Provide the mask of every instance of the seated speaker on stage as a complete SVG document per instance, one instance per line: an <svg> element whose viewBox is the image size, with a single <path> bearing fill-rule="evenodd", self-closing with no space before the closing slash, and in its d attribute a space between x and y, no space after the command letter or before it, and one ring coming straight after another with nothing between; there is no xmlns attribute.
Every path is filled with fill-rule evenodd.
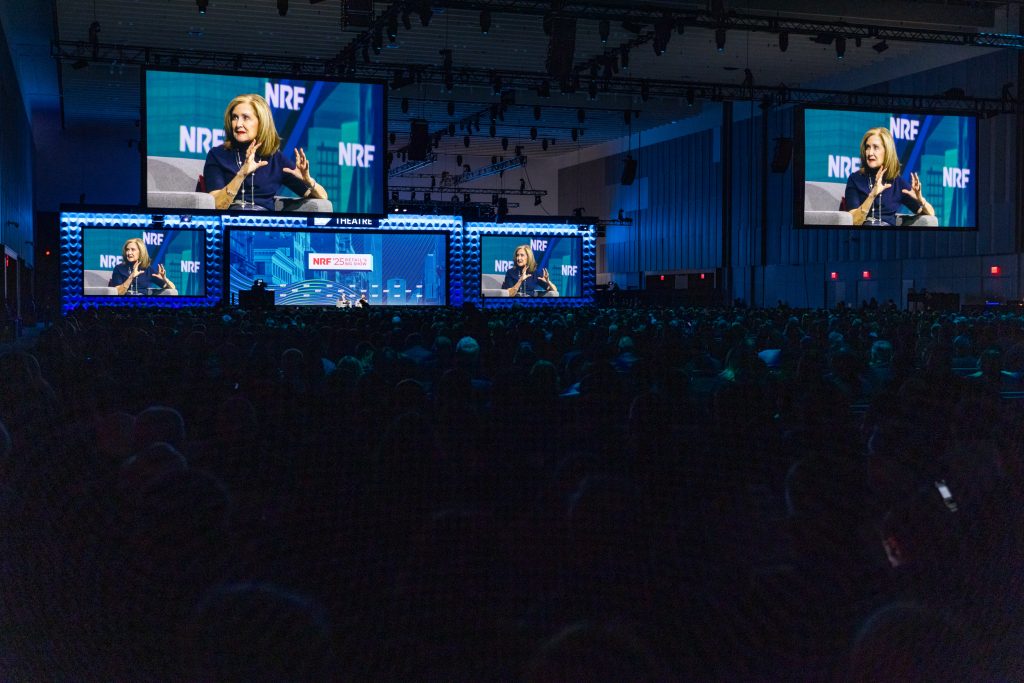
<svg viewBox="0 0 1024 683"><path fill-rule="evenodd" d="M550 279L547 268L539 269L531 247L527 243L516 247L513 260L514 266L506 272L502 287L510 297L558 296L558 290Z"/></svg>
<svg viewBox="0 0 1024 683"><path fill-rule="evenodd" d="M107 286L115 289L118 295L156 295L176 292L175 284L168 278L164 264L153 264L144 241L138 237L126 240L122 248L122 262L114 267Z"/></svg>

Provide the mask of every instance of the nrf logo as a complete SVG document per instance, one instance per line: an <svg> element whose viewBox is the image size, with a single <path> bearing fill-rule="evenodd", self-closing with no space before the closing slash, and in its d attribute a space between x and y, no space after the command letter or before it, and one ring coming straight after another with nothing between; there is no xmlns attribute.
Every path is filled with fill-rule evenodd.
<svg viewBox="0 0 1024 683"><path fill-rule="evenodd" d="M271 107L277 109L285 109L295 111L300 109L305 100L306 88L299 86L292 86L285 84L267 82L265 85L265 98Z"/></svg>

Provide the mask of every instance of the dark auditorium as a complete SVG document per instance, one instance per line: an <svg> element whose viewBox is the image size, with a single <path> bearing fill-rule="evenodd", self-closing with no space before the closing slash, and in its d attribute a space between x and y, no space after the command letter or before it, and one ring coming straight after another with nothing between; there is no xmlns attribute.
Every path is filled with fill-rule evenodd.
<svg viewBox="0 0 1024 683"><path fill-rule="evenodd" d="M1024 2L1005 0L871 0L815 3L772 0L173 0L0 0L0 681L283 683L353 681L945 683L1024 681Z"/></svg>

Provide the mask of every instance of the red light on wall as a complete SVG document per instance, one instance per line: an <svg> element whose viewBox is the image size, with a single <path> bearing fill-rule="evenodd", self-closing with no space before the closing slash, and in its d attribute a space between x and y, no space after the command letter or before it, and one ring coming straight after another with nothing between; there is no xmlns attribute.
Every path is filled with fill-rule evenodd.
<svg viewBox="0 0 1024 683"><path fill-rule="evenodd" d="M49 257L51 254L52 253L51 250L47 249L45 251L45 256Z"/></svg>
<svg viewBox="0 0 1024 683"><path fill-rule="evenodd" d="M990 269L990 274L993 275L1000 275L1001 271L1001 270L999 266L991 266Z"/></svg>
<svg viewBox="0 0 1024 683"><path fill-rule="evenodd" d="M700 279L703 280L705 279L705 274L703 273L700 274Z"/></svg>
<svg viewBox="0 0 1024 683"><path fill-rule="evenodd" d="M659 277L660 281L664 281L665 280L665 276L664 275L660 275Z"/></svg>
<svg viewBox="0 0 1024 683"><path fill-rule="evenodd" d="M871 276L870 271L863 271L862 274L862 278L865 279L870 279Z"/></svg>
<svg viewBox="0 0 1024 683"><path fill-rule="evenodd" d="M834 271L830 273L830 278L833 280L837 280L838 278L838 273Z"/></svg>

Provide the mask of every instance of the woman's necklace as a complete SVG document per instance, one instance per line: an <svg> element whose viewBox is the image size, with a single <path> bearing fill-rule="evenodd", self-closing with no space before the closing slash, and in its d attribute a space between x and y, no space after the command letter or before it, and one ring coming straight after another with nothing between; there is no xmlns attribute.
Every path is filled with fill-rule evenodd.
<svg viewBox="0 0 1024 683"><path fill-rule="evenodd" d="M254 178L255 171L249 174L250 182L250 201L248 205L249 206L255 207ZM245 199L244 182L244 178L240 186L241 202L241 207L243 210L247 208L247 204ZM242 159L238 150L236 148L236 162L240 171L242 167Z"/></svg>

